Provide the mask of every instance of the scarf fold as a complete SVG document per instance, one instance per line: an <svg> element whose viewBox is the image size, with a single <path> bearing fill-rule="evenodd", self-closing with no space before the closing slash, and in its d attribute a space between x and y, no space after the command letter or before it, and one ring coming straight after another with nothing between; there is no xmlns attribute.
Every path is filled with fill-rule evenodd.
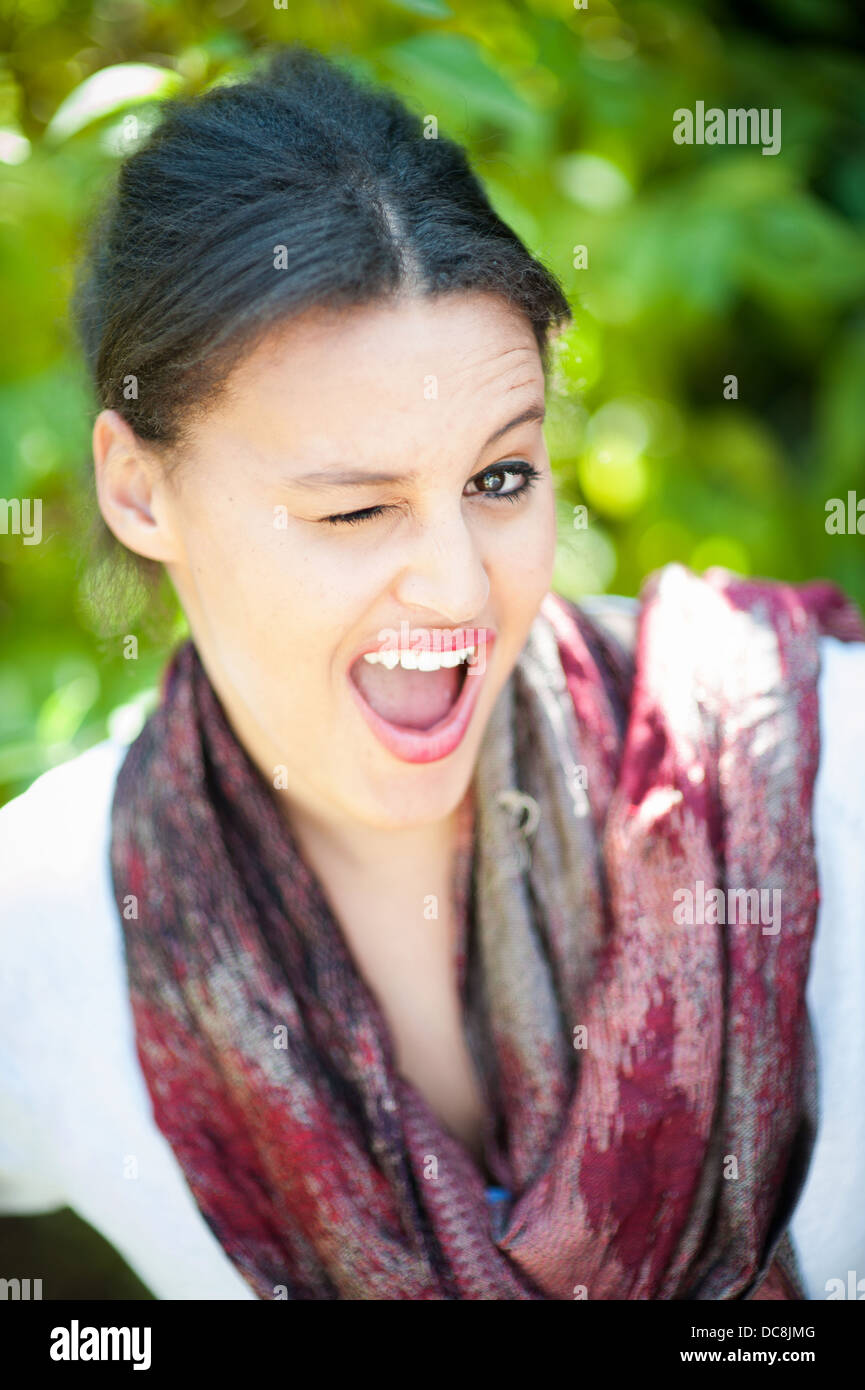
<svg viewBox="0 0 865 1390"><path fill-rule="evenodd" d="M235 1266L262 1299L684 1299L803 1298L786 1229L806 1176L817 1125L816 1062L804 995L819 898L810 811L818 759L818 636L865 641L860 615L833 585L746 581L717 568L700 577L670 564L643 586L633 655L575 605L549 594L490 717L462 813L464 836L454 875L461 931L455 963L466 1034L486 1102L485 1165L511 1196L491 1213L480 1168L397 1067L388 1025L268 785L237 740L191 641L179 648L165 673L160 704L124 758L112 808L111 869L123 933L137 1050L158 1126L170 1143L201 1213Z"/></svg>

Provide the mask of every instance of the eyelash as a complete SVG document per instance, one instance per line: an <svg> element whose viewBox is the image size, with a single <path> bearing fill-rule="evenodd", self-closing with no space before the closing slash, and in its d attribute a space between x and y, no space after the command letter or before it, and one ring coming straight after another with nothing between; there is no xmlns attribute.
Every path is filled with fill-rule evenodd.
<svg viewBox="0 0 865 1390"><path fill-rule="evenodd" d="M507 493L481 492L470 494L472 496L484 496L497 500L507 500L516 502L526 495L541 475L530 463L523 461L514 463L500 464L489 467L468 481L472 482L497 473L508 473L523 477L524 481L522 486ZM350 513L333 515L321 518L321 522L333 525L355 524L375 518L390 509L382 505Z"/></svg>

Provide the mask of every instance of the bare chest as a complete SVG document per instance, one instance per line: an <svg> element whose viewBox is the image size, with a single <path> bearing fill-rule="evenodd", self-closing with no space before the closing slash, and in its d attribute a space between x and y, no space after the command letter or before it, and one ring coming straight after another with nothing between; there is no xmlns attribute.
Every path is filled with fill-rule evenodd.
<svg viewBox="0 0 865 1390"><path fill-rule="evenodd" d="M429 920L407 903L400 912L391 905L386 915L358 912L356 901L351 915L342 911L339 919L357 965L382 1010L390 1032L399 1071L416 1088L445 1127L480 1161L485 1103L465 1036L455 960L456 922L451 909L446 918Z"/></svg>

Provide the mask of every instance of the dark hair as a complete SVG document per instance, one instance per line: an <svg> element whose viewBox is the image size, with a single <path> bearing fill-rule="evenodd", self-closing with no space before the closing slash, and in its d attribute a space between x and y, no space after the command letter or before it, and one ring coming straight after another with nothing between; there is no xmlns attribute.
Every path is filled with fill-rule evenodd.
<svg viewBox="0 0 865 1390"><path fill-rule="evenodd" d="M495 292L528 316L546 369L549 331L570 318L569 304L558 282L494 212L461 147L446 137L425 138L424 121L390 91L368 85L338 64L299 44L267 51L262 69L240 81L163 103L159 122L143 146L126 158L91 230L73 297L74 318L100 408L117 409L140 438L160 446L183 442L185 420L217 392L243 352L279 321L309 307L361 305L410 289L423 294L476 289ZM284 268L276 268L276 247L285 247Z"/></svg>

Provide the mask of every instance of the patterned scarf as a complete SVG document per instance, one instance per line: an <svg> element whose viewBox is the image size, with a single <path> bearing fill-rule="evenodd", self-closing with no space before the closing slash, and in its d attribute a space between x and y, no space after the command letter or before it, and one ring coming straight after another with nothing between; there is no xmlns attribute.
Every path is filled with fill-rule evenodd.
<svg viewBox="0 0 865 1390"><path fill-rule="evenodd" d="M127 754L115 790L110 858L125 944L137 1049L155 1113L205 1220L252 1289L263 1299L673 1299L802 1298L786 1228L806 1175L816 1130L816 1074L805 992L818 895L810 813L818 756L818 634L865 641L858 613L832 585L791 586L669 566L649 579L641 596L634 658L580 608L549 594L489 719L468 797L455 886L462 927L456 970L467 1039L486 1102L485 1165L511 1196L491 1209L480 1168L398 1069L387 1023L266 782L235 737L192 643L182 645L165 673L160 704Z"/></svg>

